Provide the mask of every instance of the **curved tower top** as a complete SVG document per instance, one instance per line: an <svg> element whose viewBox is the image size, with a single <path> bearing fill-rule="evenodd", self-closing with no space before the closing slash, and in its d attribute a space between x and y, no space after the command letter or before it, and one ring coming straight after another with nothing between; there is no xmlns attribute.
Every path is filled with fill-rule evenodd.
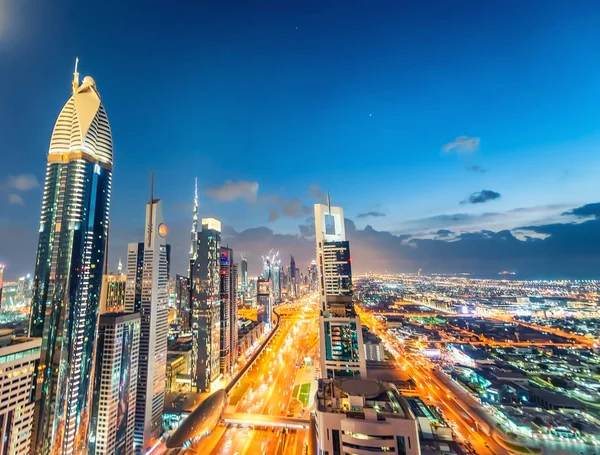
<svg viewBox="0 0 600 455"><path fill-rule="evenodd" d="M73 159L85 159L96 163L110 170L112 169L113 157L113 148L111 131L107 116L94 80L91 76L86 76L80 86L76 65L73 83L73 93L62 109L54 127L50 143L48 158L50 162L67 162Z"/></svg>

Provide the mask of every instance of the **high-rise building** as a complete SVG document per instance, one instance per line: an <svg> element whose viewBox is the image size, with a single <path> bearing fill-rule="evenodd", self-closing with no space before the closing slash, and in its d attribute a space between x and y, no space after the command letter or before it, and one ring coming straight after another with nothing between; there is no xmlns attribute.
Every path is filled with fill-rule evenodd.
<svg viewBox="0 0 600 455"><path fill-rule="evenodd" d="M318 269L317 264L315 260L313 260L309 268L307 278L308 276L308 282L309 290L312 292L317 291L319 288Z"/></svg>
<svg viewBox="0 0 600 455"><path fill-rule="evenodd" d="M319 272L320 314L320 343L321 377L326 378L366 378L366 364L360 319L355 312L353 301L351 263L349 244L345 237L344 215L342 207L333 207L329 204L315 204L316 254Z"/></svg>
<svg viewBox="0 0 600 455"><path fill-rule="evenodd" d="M247 293L248 289L248 266L247 261L244 256L242 256L241 261L241 266L240 264L241 270L241 291L243 296L245 297Z"/></svg>
<svg viewBox="0 0 600 455"><path fill-rule="evenodd" d="M125 311L129 313L140 313L141 329L139 348L138 377L134 439L134 449L136 454L146 453L160 438L162 431L162 413L164 402L168 331L168 277L166 236L167 228L163 221L162 201L155 199L151 190L150 199L146 206L145 235L143 244L130 243L128 248L127 269L127 290ZM137 286L141 275L141 289ZM142 254L140 271L140 254Z"/></svg>
<svg viewBox="0 0 600 455"><path fill-rule="evenodd" d="M299 283L298 284L299 278L296 274L297 268L296 270L295 260L293 256L290 257L289 280L290 289L289 293L291 298L297 298L299 293L298 291Z"/></svg>
<svg viewBox="0 0 600 455"><path fill-rule="evenodd" d="M176 275L175 289L177 314L177 318L179 326L179 330L182 332L189 332L191 329L190 294L190 282L188 277Z"/></svg>
<svg viewBox="0 0 600 455"><path fill-rule="evenodd" d="M31 392L34 382L34 374L36 365L40 357L42 338L12 338L12 329L1 329L0 334L0 401L2 405L0 409L0 454L5 455L30 455L32 439L32 428L35 403L32 398Z"/></svg>
<svg viewBox="0 0 600 455"><path fill-rule="evenodd" d="M194 198L193 213L191 233L191 241L189 257L190 261L194 261L197 257L198 233L198 193L197 178L195 179ZM188 272L188 276L190 276L191 268Z"/></svg>
<svg viewBox="0 0 600 455"><path fill-rule="evenodd" d="M238 309L237 304L237 265L233 261L233 249L226 247L221 247L220 258L220 306L221 304L220 317L221 330L220 337L220 363L221 373L226 374L231 373L233 366L237 360L238 337L237 334Z"/></svg>
<svg viewBox="0 0 600 455"><path fill-rule="evenodd" d="M1 264L0 265L0 302L2 301L2 297L3 281L3 275L5 267L5 265Z"/></svg>
<svg viewBox="0 0 600 455"><path fill-rule="evenodd" d="M89 449L89 455L133 455L136 402L140 332L140 313L105 313L99 317L97 346Z"/></svg>
<svg viewBox="0 0 600 455"><path fill-rule="evenodd" d="M210 392L211 384L219 377L220 369L220 258L221 236L221 222L213 218L202 218L202 229L198 234L197 258L193 263L191 272L192 341L192 349L191 368L192 382L198 392Z"/></svg>
<svg viewBox="0 0 600 455"><path fill-rule="evenodd" d="M32 305L29 335L43 338L39 366L36 371L34 395L36 399L35 426L36 430L35 451L38 455L84 453L88 444L89 410L100 295L107 242L113 159L112 137L108 119L93 78L86 76L80 86L76 63L72 95L59 114L52 135L48 154L33 289Z"/></svg>
<svg viewBox="0 0 600 455"><path fill-rule="evenodd" d="M103 278L103 284L101 294L101 313L112 312L120 312L124 311L125 305L126 287L127 279L127 275L113 275L105 274Z"/></svg>
<svg viewBox="0 0 600 455"><path fill-rule="evenodd" d="M260 318L261 321L264 322L265 330L269 331L272 326L273 301L270 280L259 277L256 282L256 302L259 313L262 311Z"/></svg>

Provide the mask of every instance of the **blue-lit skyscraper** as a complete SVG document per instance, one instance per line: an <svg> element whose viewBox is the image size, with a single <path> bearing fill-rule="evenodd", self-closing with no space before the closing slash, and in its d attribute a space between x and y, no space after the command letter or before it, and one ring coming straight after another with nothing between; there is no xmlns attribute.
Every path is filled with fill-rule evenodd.
<svg viewBox="0 0 600 455"><path fill-rule="evenodd" d="M89 411L99 306L107 240L113 159L113 147L110 126L94 80L89 76L85 77L80 86L76 63L72 95L59 114L52 134L47 161L33 289L30 336L42 338L41 356L36 374L34 393L36 400L34 446L37 455L85 453L88 442Z"/></svg>

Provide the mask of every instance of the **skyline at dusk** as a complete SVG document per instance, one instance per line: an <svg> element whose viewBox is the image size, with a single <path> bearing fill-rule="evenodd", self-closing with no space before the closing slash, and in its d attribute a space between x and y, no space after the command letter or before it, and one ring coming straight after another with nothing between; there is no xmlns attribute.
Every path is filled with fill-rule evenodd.
<svg viewBox="0 0 600 455"><path fill-rule="evenodd" d="M567 6L562 2L498 3L464 2L417 7L388 2L371 5L361 2L311 2L203 5L176 8L166 2L94 3L94 16L84 7L51 0L29 11L34 1L0 2L0 130L4 158L0 173L0 263L6 264L5 280L33 272L48 143L56 117L69 97L74 61L78 55L80 75L94 77L110 122L114 144L114 167L110 221L109 269L116 270L118 260L126 258L128 242L143 241L144 205L148 199L151 172L155 172L155 195L162 199L172 254L172 276L187 269L195 177L199 187L199 217L215 217L223 222L222 241L247 258L252 275L260 271L261 255L277 249L286 262L292 254L303 270L315 256L312 207L330 193L333 204L345 206L346 232L357 272L469 273L488 277L506 269L526 278L600 278L600 198L598 188L600 132L599 67L594 51L600 41L600 6L589 1Z"/></svg>

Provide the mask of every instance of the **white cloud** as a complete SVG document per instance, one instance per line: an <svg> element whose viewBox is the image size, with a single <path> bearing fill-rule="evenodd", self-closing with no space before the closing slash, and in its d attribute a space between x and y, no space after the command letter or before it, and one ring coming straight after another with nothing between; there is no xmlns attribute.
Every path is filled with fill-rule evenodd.
<svg viewBox="0 0 600 455"><path fill-rule="evenodd" d="M23 199L20 195L15 193L11 193L10 195L9 193L9 203L12 205L16 205L25 206L25 203Z"/></svg>
<svg viewBox="0 0 600 455"><path fill-rule="evenodd" d="M31 174L22 174L18 175L12 175L8 177L7 181L7 185L9 189L20 191L28 191L39 187L40 184L35 175Z"/></svg>
<svg viewBox="0 0 600 455"><path fill-rule="evenodd" d="M219 201L224 202L235 201L233 200L242 199L254 204L257 200L259 185L257 182L243 181L227 181L222 185L206 189L205 193L210 196Z"/></svg>
<svg viewBox="0 0 600 455"><path fill-rule="evenodd" d="M469 153L475 151L479 147L480 141L480 137L476 137L458 136L454 141L447 143L443 147L443 151L447 153L451 152L455 152L460 154L465 153Z"/></svg>

